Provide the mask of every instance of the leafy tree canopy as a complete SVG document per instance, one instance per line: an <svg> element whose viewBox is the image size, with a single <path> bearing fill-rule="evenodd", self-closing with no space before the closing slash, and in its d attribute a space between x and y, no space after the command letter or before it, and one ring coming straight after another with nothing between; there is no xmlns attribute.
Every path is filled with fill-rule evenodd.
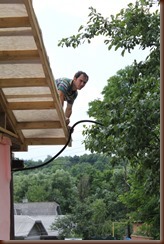
<svg viewBox="0 0 164 244"><path fill-rule="evenodd" d="M111 15L110 18L105 18L92 7L90 7L89 19L86 26L81 25L77 34L59 41L59 46L71 46L75 48L85 42L91 43L92 39L100 35L104 37L104 42L108 49L115 48L115 50L120 48L122 56L126 51L130 52L136 47L149 50L149 54L145 60L138 63L134 60L133 64L117 72L115 76L109 78L107 86L102 90L103 99L90 102L88 113L90 117L102 122L104 126L100 128L96 125L92 125L83 132L85 136L85 146L92 152L102 153L111 157L111 163L118 165L127 162L132 166L131 176L127 182L130 186L129 191L120 198L128 207L129 211L133 211L135 206L135 213L140 211L140 216L143 216L142 220L150 224L158 236L159 220L159 214L160 164L160 82L160 28L159 1L136 0L135 4L129 3L126 9L122 9L116 16ZM146 204L148 199L151 204ZM136 219L141 217L135 215ZM136 188L139 184L142 186Z"/></svg>

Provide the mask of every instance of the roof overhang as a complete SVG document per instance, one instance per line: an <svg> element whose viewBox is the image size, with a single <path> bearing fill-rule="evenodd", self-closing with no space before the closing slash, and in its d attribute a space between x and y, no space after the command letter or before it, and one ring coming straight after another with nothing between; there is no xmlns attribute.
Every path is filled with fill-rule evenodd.
<svg viewBox="0 0 164 244"><path fill-rule="evenodd" d="M0 135L6 134L12 139L12 151L22 151L27 150L29 145L64 145L68 139L68 129L65 122L64 113L60 102L49 61L43 41L42 34L33 8L31 0L0 0Z"/></svg>

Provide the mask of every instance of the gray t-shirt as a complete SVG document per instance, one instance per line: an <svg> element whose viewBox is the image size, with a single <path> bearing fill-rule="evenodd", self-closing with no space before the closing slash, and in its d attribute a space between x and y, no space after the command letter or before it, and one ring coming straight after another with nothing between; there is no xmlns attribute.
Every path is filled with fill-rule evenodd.
<svg viewBox="0 0 164 244"><path fill-rule="evenodd" d="M78 94L78 92L77 91L73 91L72 88L72 79L66 78L59 78L55 80L58 90L62 91L64 93L65 99L64 97L65 101L66 101L70 104L73 104Z"/></svg>

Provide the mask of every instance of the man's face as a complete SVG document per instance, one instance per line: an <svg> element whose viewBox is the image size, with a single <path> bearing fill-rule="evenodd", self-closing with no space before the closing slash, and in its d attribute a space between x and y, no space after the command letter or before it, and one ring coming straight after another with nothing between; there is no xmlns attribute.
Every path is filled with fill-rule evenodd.
<svg viewBox="0 0 164 244"><path fill-rule="evenodd" d="M88 80L87 81L87 77L86 77L82 74L77 78L74 77L74 84L77 90L81 90L86 84Z"/></svg>

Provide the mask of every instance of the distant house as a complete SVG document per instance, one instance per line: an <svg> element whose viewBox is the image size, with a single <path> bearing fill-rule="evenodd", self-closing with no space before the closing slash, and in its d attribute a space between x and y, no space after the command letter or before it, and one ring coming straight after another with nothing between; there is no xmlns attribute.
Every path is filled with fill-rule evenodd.
<svg viewBox="0 0 164 244"><path fill-rule="evenodd" d="M23 203L14 203L14 210L15 232L15 239L22 237L22 227L26 230L23 235L24 239L47 239L51 240L58 239L58 231L51 230L51 226L54 221L61 217L62 217L60 207L56 202L25 202ZM23 217L26 223L26 224L21 223L21 226L20 223ZM33 229L31 229L32 227L32 222L33 224ZM40 224L40 228L39 230L39 225L37 224ZM45 233L44 231L43 229L45 229ZM20 228L17 227L19 226Z"/></svg>
<svg viewBox="0 0 164 244"><path fill-rule="evenodd" d="M48 234L44 226L41 221L37 220L34 219L28 216L24 215L16 215L15 218L15 239L18 240L24 240L35 239L39 240L40 238L40 236L47 236Z"/></svg>

